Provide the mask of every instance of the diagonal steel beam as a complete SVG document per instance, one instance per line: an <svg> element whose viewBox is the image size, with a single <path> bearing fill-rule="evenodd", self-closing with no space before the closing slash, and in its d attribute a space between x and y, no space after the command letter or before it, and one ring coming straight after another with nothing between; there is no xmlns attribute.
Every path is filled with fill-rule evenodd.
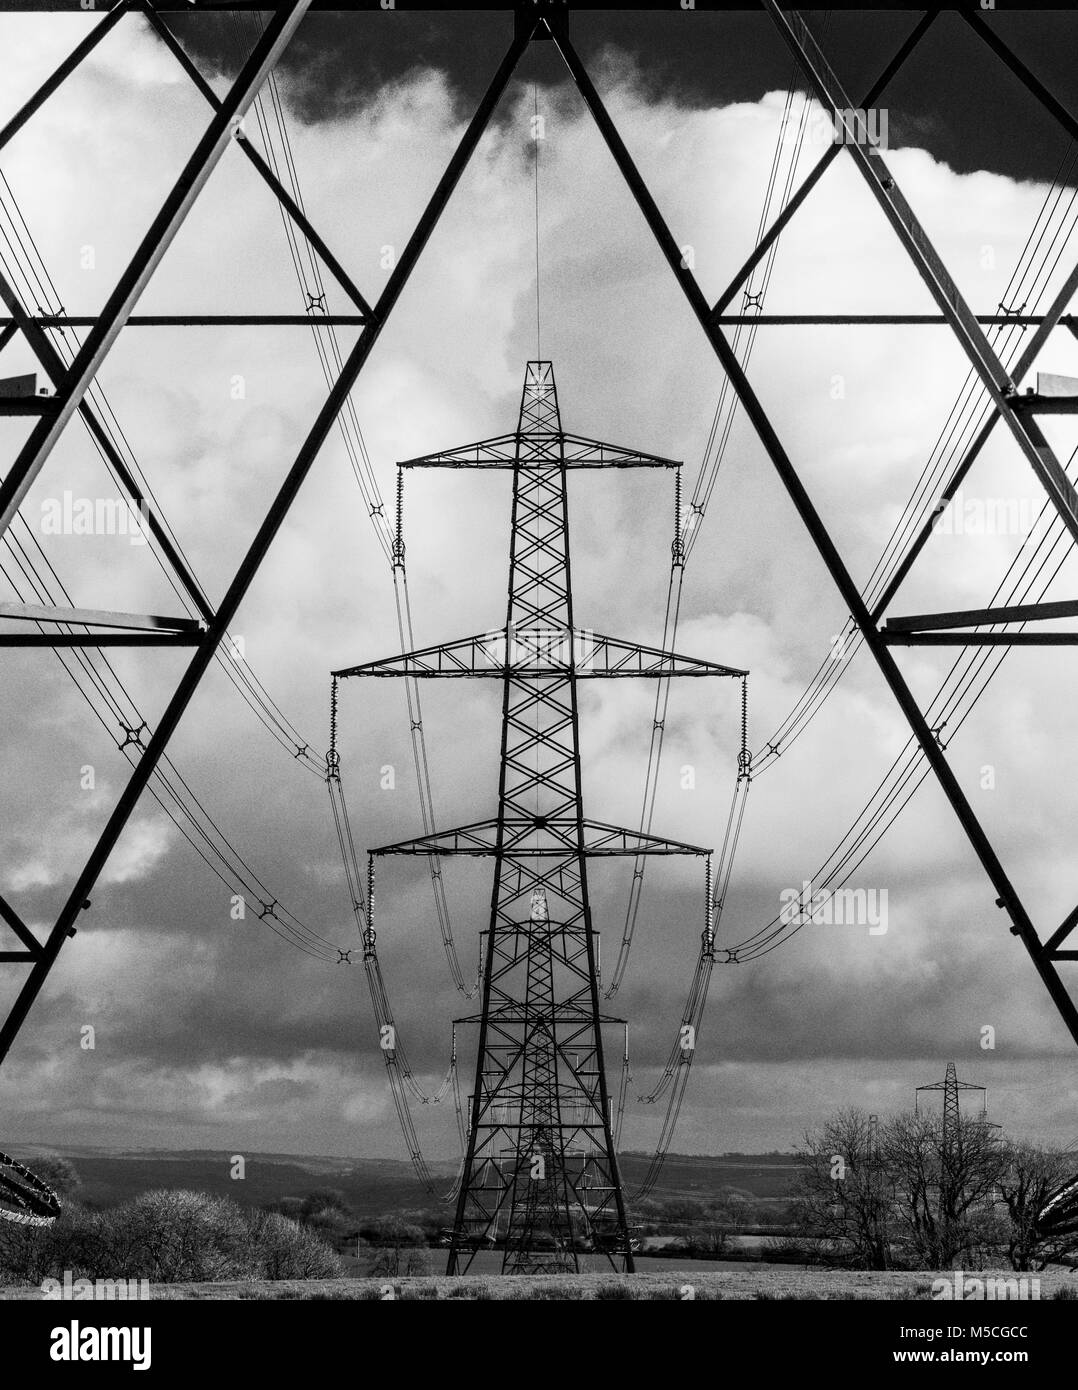
<svg viewBox="0 0 1078 1390"><path fill-rule="evenodd" d="M1078 122L1068 108L1064 106L1001 39L979 14L960 8L959 14L1001 59L1008 68L1064 128L1073 140L1078 140Z"/></svg>
<svg viewBox="0 0 1078 1390"><path fill-rule="evenodd" d="M816 94L848 137L844 144L921 277L951 327L958 341L1077 544L1078 540L1078 494L1049 446L1013 407L1016 388L888 168L879 147L867 147L855 111L805 22L795 11L784 12L774 0L760 0L783 39L797 59Z"/></svg>
<svg viewBox="0 0 1078 1390"><path fill-rule="evenodd" d="M1078 1043L1078 1008L1056 971L1020 897L971 806L884 639L871 616L852 577L728 341L714 324L711 309L691 270L683 262L682 253L569 38L556 36L554 40L578 89L702 329L717 356L776 471L865 640L981 864L998 894L997 904L1009 913L1013 931L1021 940L1073 1039Z"/></svg>
<svg viewBox="0 0 1078 1390"><path fill-rule="evenodd" d="M121 485L137 508L150 532L203 619L212 618L212 612L198 582L137 483L126 462L88 400L84 397L79 403L79 412L91 435L108 461ZM46 332L26 312L18 297L0 269L0 298L12 315L12 327L20 329L44 370L57 388L65 377L67 369Z"/></svg>
<svg viewBox="0 0 1078 1390"><path fill-rule="evenodd" d="M799 209L839 153L842 146L835 143L820 159L734 277L723 294L715 304L714 313L720 316L731 303L739 290ZM928 12L922 17L889 63L866 94L861 104L862 109L871 107L899 71L937 17L936 12Z"/></svg>
<svg viewBox="0 0 1078 1390"><path fill-rule="evenodd" d="M0 486L0 536L4 533L88 388L165 253L231 141L231 121L248 106L292 38L312 0L290 0L276 12L200 141L71 365L57 394L59 410L35 426Z"/></svg>
<svg viewBox="0 0 1078 1390"><path fill-rule="evenodd" d="M993 408L974 441L956 467L950 479L938 498L932 515L925 521L872 610L873 619L878 622L904 581L917 557L932 534L937 516L953 499L976 459L986 444L1000 416L999 409ZM1078 262L1074 267L1041 320L1040 324L1020 355L1013 370L1014 383L1017 387L1029 372L1051 333L1060 321L1078 289Z"/></svg>
<svg viewBox="0 0 1078 1390"><path fill-rule="evenodd" d="M13 137L89 54L111 31L130 6L130 0L120 0L107 16L94 27L0 131L0 151Z"/></svg>
<svg viewBox="0 0 1078 1390"><path fill-rule="evenodd" d="M526 26L513 39L372 311L370 323L360 334L235 575L201 643L167 705L43 947L0 1032L0 1064L4 1060L90 892L155 769L318 454L324 444L446 206L530 40L531 29Z"/></svg>
<svg viewBox="0 0 1078 1390"><path fill-rule="evenodd" d="M353 302L360 310L365 319L370 314L370 305L301 209L276 176L266 161L251 144L241 127L235 127L234 134L236 144L244 153ZM200 92L215 110L219 110L221 102L190 57L157 12L151 0L140 0L140 7L153 27Z"/></svg>
<svg viewBox="0 0 1078 1390"><path fill-rule="evenodd" d="M0 919L6 922L27 948L28 952L35 957L41 953L41 945L15 911L4 898L0 895Z"/></svg>

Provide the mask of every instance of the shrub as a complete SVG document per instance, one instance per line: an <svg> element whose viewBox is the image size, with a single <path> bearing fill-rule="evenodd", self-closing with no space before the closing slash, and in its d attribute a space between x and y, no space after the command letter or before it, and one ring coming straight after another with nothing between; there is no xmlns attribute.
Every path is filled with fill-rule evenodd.
<svg viewBox="0 0 1078 1390"><path fill-rule="evenodd" d="M74 1278L145 1278L156 1284L248 1279L326 1278L344 1273L340 1259L316 1232L278 1213L244 1212L233 1200L182 1191L153 1191L103 1212L93 1212L69 1202L59 1219L48 1228L0 1226L0 1273L10 1279L38 1284L46 1277L61 1278L69 1270Z"/></svg>
<svg viewBox="0 0 1078 1390"><path fill-rule="evenodd" d="M278 1213L256 1213L250 1219L253 1257L258 1269L252 1269L251 1276L272 1280L293 1279L320 1279L338 1277L343 1273L343 1265L336 1253L316 1231Z"/></svg>

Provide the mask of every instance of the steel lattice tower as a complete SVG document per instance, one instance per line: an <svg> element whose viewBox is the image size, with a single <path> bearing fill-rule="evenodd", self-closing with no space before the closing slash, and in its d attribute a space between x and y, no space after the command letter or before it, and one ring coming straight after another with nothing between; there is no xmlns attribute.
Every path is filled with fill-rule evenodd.
<svg viewBox="0 0 1078 1390"><path fill-rule="evenodd" d="M953 646L961 649L1078 646L1078 632L1044 624L1078 616L1078 598L1008 602L957 611L896 612L903 587L916 570L943 508L952 504L994 434L1010 436L1068 535L1068 547L1078 546L1078 490L1041 426L1041 417L1075 413L1078 391L1048 381L1048 390L1027 387L1040 358L1076 322L1070 310L1078 288L1077 263L1038 305L976 306L966 298L865 122L938 30L948 10L1010 73L1025 97L1073 140L1078 140L1078 116L1010 46L1024 19L1021 7L999 16L967 3L929 4L880 62L873 82L851 89L817 39L815 13L832 8L816 0L790 8L781 0L710 0L704 9L761 11L835 129L836 141L818 159L715 300L700 279L639 168L571 36L574 13L619 7L597 0L471 0L469 10L500 12L507 44L395 261L369 300L243 128L242 118L292 44L307 12L334 9L331 0L266 0L267 22L235 77L218 95L173 28L173 11L213 25L223 12L251 10L249 0L96 0L97 18L49 75L0 126L0 154L27 128L110 34L148 23L207 106L201 134L105 295L90 315L69 316L59 303L43 305L0 272L0 351L21 344L55 389L52 395L18 392L0 397L0 416L35 417L24 442L1 469L0 538L7 530L77 415L104 454L125 500L139 509L184 611L147 615L134 598L117 612L74 606L74 599L4 603L0 646L16 648L183 648L189 657L152 728L106 725L138 750L137 760L84 862L64 887L63 901L41 929L33 909L0 895L0 963L18 977L18 990L0 1022L0 1065L4 1064L64 948L75 937L102 872L166 753L300 492L406 291L457 188L531 44L549 42L558 53L672 278L829 575L983 870L986 881L973 903L979 920L1000 917L1028 956L1070 1036L1078 1043L1078 1006L1060 968L1077 962L1078 905L1058 920L1036 920L896 655L895 648ZM91 389L127 330L292 326L308 333L312 325L359 329L264 506L243 510L236 561L219 596L207 595L159 507L133 470ZM934 323L969 363L985 413L983 425L928 494L882 594L863 592L845 554L843 527L827 523L802 476L797 447L782 437L726 330L794 325L899 326ZM309 301L304 313L223 314L197 300L173 315L138 312L141 299L228 149L241 151L337 287L331 312ZM934 304L933 314L851 313L839 301L792 315L764 313L752 279L801 211L835 161L850 163ZM475 639L437 652L412 654L418 675L501 675L497 660ZM666 675L631 657L625 643L599 649L600 675ZM1019 356L1005 362L987 331L1005 326L1032 329ZM86 11L86 0L20 0L20 11ZM472 838L455 832L461 852L495 853L494 834L481 827ZM865 0L848 8L868 14L895 9L892 0ZM58 349L67 331L88 330L68 353ZM513 468L511 446L483 463ZM350 9L380 10L385 0L355 0ZM442 8L439 0L410 0L409 9Z"/></svg>
<svg viewBox="0 0 1078 1390"><path fill-rule="evenodd" d="M918 1108L919 1095L923 1091L943 1091L943 1113L942 1146L945 1157L953 1153L961 1145L961 1126L960 1091L979 1091L982 1097L981 1119L987 1120L987 1091L985 1086L958 1080L955 1062L947 1063L944 1081L919 1086L915 1090L915 1113Z"/></svg>
<svg viewBox="0 0 1078 1390"><path fill-rule="evenodd" d="M577 682L588 677L699 675L742 676L743 672L583 631L574 625L566 475L573 468L680 466L661 458L568 434L562 429L552 365L536 360L527 365L517 430L509 435L410 461L402 466L511 468L513 481L509 582L505 629L338 672L336 676L493 676L503 680L500 775L496 819L373 850L373 854L490 854L496 859L490 915L485 936L478 1046L466 1152L449 1257L449 1273L466 1270L477 1251L498 1244L506 1273L575 1270L585 1249L633 1267L625 1204L612 1134L602 1035L600 1008L598 942L589 899L587 865L589 857L649 853L707 855L701 848L587 820L582 801Z"/></svg>

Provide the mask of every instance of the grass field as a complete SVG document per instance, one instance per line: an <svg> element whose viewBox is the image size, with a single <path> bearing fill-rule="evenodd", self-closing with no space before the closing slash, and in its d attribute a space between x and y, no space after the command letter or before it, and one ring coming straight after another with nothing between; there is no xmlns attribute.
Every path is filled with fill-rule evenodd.
<svg viewBox="0 0 1078 1390"><path fill-rule="evenodd" d="M162 1300L325 1300L334 1301L425 1300L595 1300L599 1301L760 1300L930 1300L935 1273L827 1271L786 1266L755 1266L751 1268L652 1271L631 1275L593 1273L570 1276L503 1276L479 1275L384 1279L354 1279L161 1285L151 1288L151 1298ZM1040 1274L1040 1299L1078 1297L1078 1274L1056 1271ZM0 1299L40 1298L37 1289L0 1289ZM986 1271L977 1277L1009 1277L1006 1271Z"/></svg>

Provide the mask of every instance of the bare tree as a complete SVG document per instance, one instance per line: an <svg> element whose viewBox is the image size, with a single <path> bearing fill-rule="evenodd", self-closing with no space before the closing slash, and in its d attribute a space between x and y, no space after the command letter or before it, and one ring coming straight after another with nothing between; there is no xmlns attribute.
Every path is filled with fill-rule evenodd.
<svg viewBox="0 0 1078 1390"><path fill-rule="evenodd" d="M895 1185L896 1230L917 1263L929 1269L953 1268L958 1260L977 1261L980 1252L993 1243L993 1205L1006 1154L995 1131L982 1121L963 1118L948 1128L940 1118L906 1114L891 1118L881 1129L881 1154Z"/></svg>
<svg viewBox="0 0 1078 1390"><path fill-rule="evenodd" d="M868 1114L852 1107L837 1113L816 1130L806 1133L798 1156L803 1164L793 1211L803 1234L817 1238L821 1255L854 1267L885 1270L890 1264L891 1229L895 1186L876 1146Z"/></svg>
<svg viewBox="0 0 1078 1390"><path fill-rule="evenodd" d="M1012 1267L1017 1271L1042 1270L1047 1264L1078 1252L1078 1155L1074 1151L1012 1143L1005 1146L1004 1164L999 1183L1000 1200L1008 1215L1007 1250Z"/></svg>

